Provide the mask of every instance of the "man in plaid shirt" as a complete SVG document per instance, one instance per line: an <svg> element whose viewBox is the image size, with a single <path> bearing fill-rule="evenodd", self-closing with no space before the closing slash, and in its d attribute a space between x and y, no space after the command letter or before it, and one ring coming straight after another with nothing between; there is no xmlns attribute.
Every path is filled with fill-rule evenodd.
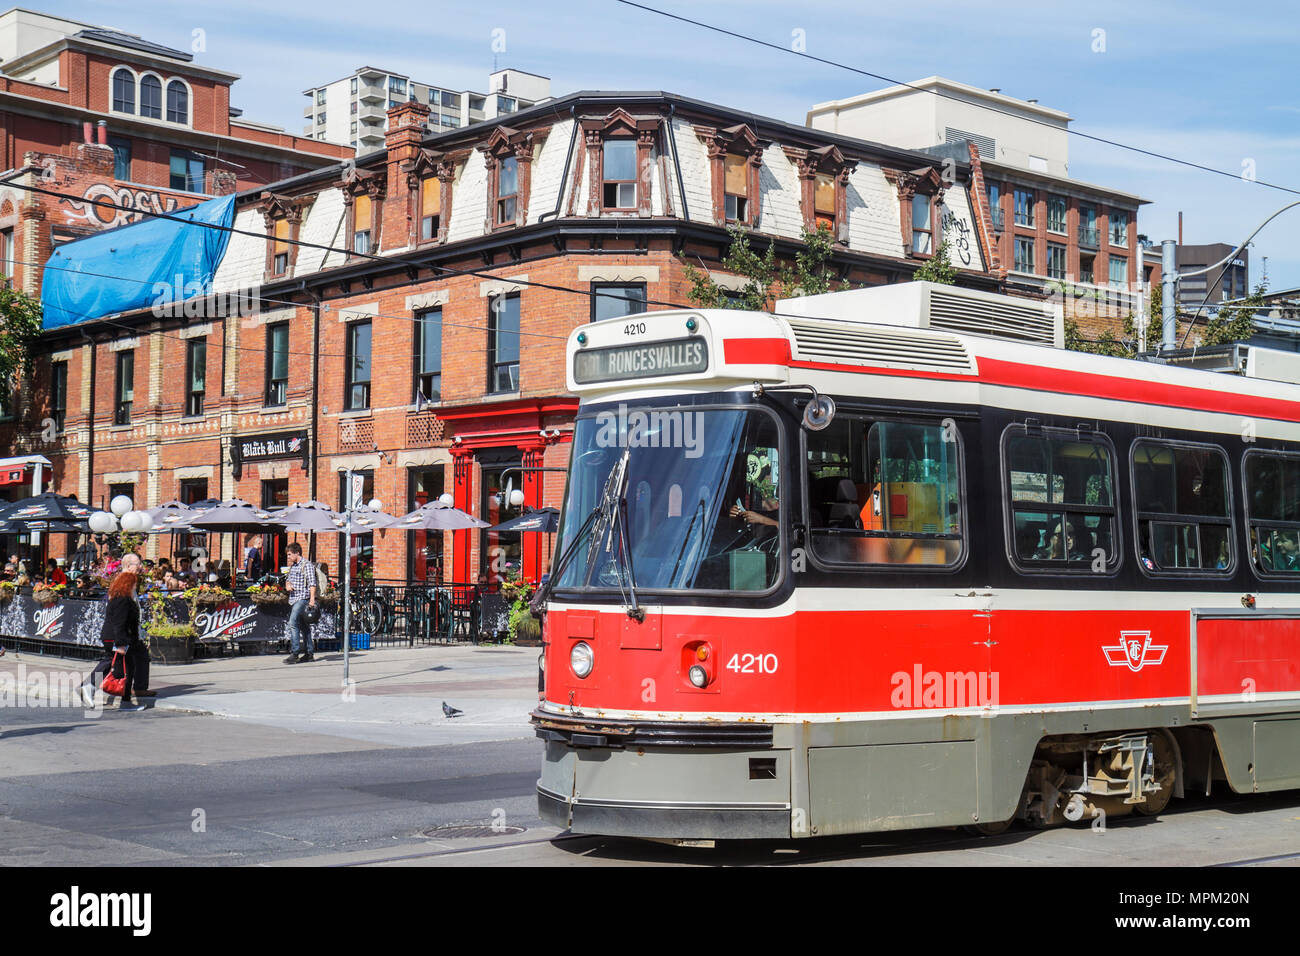
<svg viewBox="0 0 1300 956"><path fill-rule="evenodd" d="M306 610L309 605L315 607L317 598L317 578L314 565L303 557L301 544L294 542L288 545L288 561L290 566L286 584L291 595L292 607L288 623L288 630L291 643L291 654L283 662L291 664L314 661L311 628L307 620ZM300 642L306 653L299 654Z"/></svg>

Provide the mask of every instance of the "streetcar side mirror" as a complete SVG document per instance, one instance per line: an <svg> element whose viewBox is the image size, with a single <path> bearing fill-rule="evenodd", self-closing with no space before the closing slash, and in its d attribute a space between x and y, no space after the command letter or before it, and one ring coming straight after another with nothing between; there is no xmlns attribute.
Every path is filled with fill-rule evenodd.
<svg viewBox="0 0 1300 956"><path fill-rule="evenodd" d="M803 428L812 431L821 431L830 425L834 418L836 409L833 399L824 395L817 395L806 405L802 420Z"/></svg>

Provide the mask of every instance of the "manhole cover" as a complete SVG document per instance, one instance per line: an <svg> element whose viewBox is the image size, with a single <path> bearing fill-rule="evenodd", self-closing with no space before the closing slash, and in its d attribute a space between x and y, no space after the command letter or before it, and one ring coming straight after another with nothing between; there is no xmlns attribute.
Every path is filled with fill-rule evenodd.
<svg viewBox="0 0 1300 956"><path fill-rule="evenodd" d="M515 835L525 832L525 827L520 826L496 824L496 825L455 824L429 828L422 832L424 836L437 839L462 839L485 838L508 835Z"/></svg>

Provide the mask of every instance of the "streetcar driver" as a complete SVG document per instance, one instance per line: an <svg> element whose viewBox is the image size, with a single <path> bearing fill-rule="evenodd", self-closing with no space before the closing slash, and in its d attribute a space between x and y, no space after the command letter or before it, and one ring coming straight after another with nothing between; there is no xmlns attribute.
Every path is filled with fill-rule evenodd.
<svg viewBox="0 0 1300 956"><path fill-rule="evenodd" d="M771 466L764 466L757 477L757 481L749 486L751 501L755 502L759 510L746 509L741 499L737 498L730 508L730 516L734 519L743 520L752 526L763 525L775 528L780 527L776 517L779 512L779 498L762 496L761 489L766 486L771 486Z"/></svg>

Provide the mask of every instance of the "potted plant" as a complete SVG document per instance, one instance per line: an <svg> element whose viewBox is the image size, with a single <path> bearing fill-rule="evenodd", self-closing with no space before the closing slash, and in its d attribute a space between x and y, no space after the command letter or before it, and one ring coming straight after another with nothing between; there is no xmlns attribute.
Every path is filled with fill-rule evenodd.
<svg viewBox="0 0 1300 956"><path fill-rule="evenodd" d="M0 606L8 604L14 597L17 592L17 586L15 582L11 581L0 581Z"/></svg>
<svg viewBox="0 0 1300 956"><path fill-rule="evenodd" d="M508 635L507 642L524 646L539 646L541 642L541 623L532 613L529 603L535 589L530 582L519 580L509 580L502 583L501 588L502 593L511 603L508 619Z"/></svg>
<svg viewBox="0 0 1300 956"><path fill-rule="evenodd" d="M39 604L48 606L56 603L65 591L65 585L55 584L38 583L33 586L32 593L33 600Z"/></svg>
<svg viewBox="0 0 1300 956"><path fill-rule="evenodd" d="M202 584L182 592L182 597L189 601L192 607L203 606L219 606L233 600L233 593L229 590L208 584Z"/></svg>
<svg viewBox="0 0 1300 956"><path fill-rule="evenodd" d="M261 584L254 584L247 589L248 596L256 605L287 605L289 600L288 592L282 587L269 582Z"/></svg>
<svg viewBox="0 0 1300 956"><path fill-rule="evenodd" d="M169 616L166 599L163 592L154 591L149 597L150 615L145 627L151 660L162 663L175 663L193 660L193 649L196 631L192 623L193 615L193 604L191 604L190 621L178 621Z"/></svg>

